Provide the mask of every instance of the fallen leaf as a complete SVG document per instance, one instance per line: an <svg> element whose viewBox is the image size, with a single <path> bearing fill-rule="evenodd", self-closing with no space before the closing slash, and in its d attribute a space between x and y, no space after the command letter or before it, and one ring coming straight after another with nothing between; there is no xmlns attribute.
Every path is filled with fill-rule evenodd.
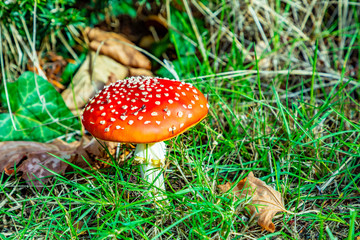
<svg viewBox="0 0 360 240"><path fill-rule="evenodd" d="M85 230L81 231L82 227L83 227L84 223L83 221L78 221L74 223L72 224L74 225L72 225L74 229L75 231L76 229L77 236L83 235L87 233L87 231Z"/></svg>
<svg viewBox="0 0 360 240"><path fill-rule="evenodd" d="M61 76L62 73L69 62L73 61L75 60L69 59L65 59L61 56L60 56L55 53L50 51L45 54L40 54L39 52L37 53L41 70L45 73L48 81L58 90L62 90L65 88L61 82L62 81ZM27 64L27 69L38 74L38 70L31 61L30 59Z"/></svg>
<svg viewBox="0 0 360 240"><path fill-rule="evenodd" d="M276 213L281 212L287 212L284 206L283 200L280 193L272 188L266 185L266 183L255 177L251 171L246 179L242 180L234 187L232 191L235 195L234 197L241 198L246 198L251 197L250 202L247 206L250 211L251 216L255 214L255 217L259 217L258 224L265 229L270 232L275 232L275 226L272 220ZM232 188L233 184L228 182L222 185L217 185L222 192L226 192Z"/></svg>
<svg viewBox="0 0 360 240"><path fill-rule="evenodd" d="M153 73L150 71L146 69L140 68L131 68L130 66L129 70L128 77L135 76L153 76Z"/></svg>
<svg viewBox="0 0 360 240"><path fill-rule="evenodd" d="M89 45L91 49L95 51L100 50L100 53L110 57L117 61L126 66L138 68L151 69L151 62L147 57L137 50L129 45L135 45L133 43L123 36L119 34L113 32L109 32L103 31L97 28L92 29L88 28L85 31L89 39L90 43Z"/></svg>
<svg viewBox="0 0 360 240"><path fill-rule="evenodd" d="M98 55L96 56L95 52L91 51L84 61L75 75L72 81L73 84L70 84L68 88L62 92L62 96L68 108L72 110L76 109L81 108L87 103L88 99L95 95L95 93L103 88L107 84L109 80L109 76L113 76L113 78L120 79L124 79L128 74L128 70L126 67L112 59L104 55Z"/></svg>
<svg viewBox="0 0 360 240"><path fill-rule="evenodd" d="M61 174L73 170L71 166L60 159L65 159L72 164L84 169L99 169L106 168L110 166L111 159L108 153L104 148L105 145L111 155L115 155L116 147L117 144L113 142L98 142L94 137L90 140L83 136L81 141L70 143L70 144L57 139L51 143L45 143L22 141L12 141L0 142L0 172L4 171L8 175L12 175L17 173L21 173L21 177L26 180L29 185L33 185L39 189L48 182L49 176L53 176L53 172ZM129 151L122 147L123 151L118 162L123 162Z"/></svg>
<svg viewBox="0 0 360 240"><path fill-rule="evenodd" d="M82 139L83 143L76 149L76 155L72 163L77 166L84 169L101 169L106 168L111 166L106 163L111 161L111 160L109 155L104 148L105 145L108 149L110 154L114 156L116 149L116 143L112 142L107 142L99 140L92 138L89 141L86 137ZM72 170L71 166L66 170ZM88 163L83 160L84 157L88 162ZM90 165L92 167L89 167L89 163Z"/></svg>
<svg viewBox="0 0 360 240"><path fill-rule="evenodd" d="M51 171L61 174L64 172L68 164L58 158L69 159L74 155L78 143L69 144L60 140L56 140L52 143L45 143L21 141L14 141L0 142L0 171L4 171L11 174L15 173L12 169L16 168L16 172L22 172L21 177L25 179L29 185L33 185L38 188L40 188L49 180L47 177L54 174ZM58 156L59 158L54 157L51 154Z"/></svg>

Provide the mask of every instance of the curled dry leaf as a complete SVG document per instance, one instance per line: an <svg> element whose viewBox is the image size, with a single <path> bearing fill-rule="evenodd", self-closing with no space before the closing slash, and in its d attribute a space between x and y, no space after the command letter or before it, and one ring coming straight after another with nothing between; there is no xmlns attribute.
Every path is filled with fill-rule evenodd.
<svg viewBox="0 0 360 240"><path fill-rule="evenodd" d="M131 68L130 66L129 71L128 77L137 76L153 76L153 73L150 71L146 69L140 68Z"/></svg>
<svg viewBox="0 0 360 240"><path fill-rule="evenodd" d="M103 31L97 28L92 29L88 28L85 31L89 39L90 43L90 48L96 52L100 48L100 53L110 57L115 60L126 66L138 68L151 69L151 62L147 57L137 50L129 45L135 45L133 43L123 36L119 34L113 32L109 32Z"/></svg>
<svg viewBox="0 0 360 240"><path fill-rule="evenodd" d="M63 90L65 87L62 85L61 80L62 82L61 76L64 70L68 63L74 62L74 60L70 59L65 59L61 56L56 54L56 53L50 51L45 54L41 54L40 52L36 52L38 53L38 58L41 70L45 73L48 81L59 91L59 90ZM29 60L27 64L27 70L34 72L38 74L38 69L36 68L31 60Z"/></svg>
<svg viewBox="0 0 360 240"><path fill-rule="evenodd" d="M91 51L75 75L72 81L73 84L69 86L66 90L62 92L62 96L68 108L72 110L83 107L86 103L97 91L102 89L109 82L109 76L111 76L117 80L120 79L124 79L128 74L128 69L124 66L111 58L104 55L95 56L95 52Z"/></svg>
<svg viewBox="0 0 360 240"><path fill-rule="evenodd" d="M44 185L40 182L46 183L48 180L47 176L53 175L52 171L60 174L64 173L68 165L68 164L58 158L70 160L75 155L75 151L79 143L68 144L60 140L56 140L52 143L44 143L20 141L14 141L0 142L0 171L4 171L8 173L13 173L12 169L16 166L16 171L22 172L22 176L29 184L39 188ZM58 156L60 158L52 156L51 154Z"/></svg>
<svg viewBox="0 0 360 240"><path fill-rule="evenodd" d="M286 212L284 205L283 200L280 193L272 188L266 185L266 183L255 177L251 171L246 179L241 180L231 191L235 194L234 198L247 198L251 197L248 207L251 215L255 215L255 217L259 217L258 222L259 225L268 231L273 232L275 231L275 226L272 220L276 213L281 212ZM228 182L223 185L218 185L219 189L223 192L227 192L234 185Z"/></svg>
<svg viewBox="0 0 360 240"><path fill-rule="evenodd" d="M106 145L112 155L115 153L116 143L104 142L100 143L94 139L90 140L84 138L79 142L67 143L60 140L56 140L51 143L44 143L25 141L12 141L0 142L0 172L5 171L6 174L11 175L15 173L21 173L21 177L30 185L40 189L44 184L48 182L50 176L54 173L63 174L65 171L72 170L68 164L60 159L65 159L69 162L83 169L98 169L110 166L102 161L104 161L109 161L109 157L103 146ZM87 162L83 161L85 157ZM120 160L124 161L124 157ZM101 159L101 161L97 161L97 159Z"/></svg>
<svg viewBox="0 0 360 240"><path fill-rule="evenodd" d="M108 142L100 140L93 138L90 140L83 138L83 144L77 148L77 153L79 157L74 158L74 165L87 169L90 167L85 161L84 163L82 156L88 161L90 160L90 164L92 169L101 169L105 168L110 167L111 159L109 155L115 156L116 148L116 143L112 142ZM105 145L108 150L110 154L104 149ZM122 160L124 159L119 159Z"/></svg>

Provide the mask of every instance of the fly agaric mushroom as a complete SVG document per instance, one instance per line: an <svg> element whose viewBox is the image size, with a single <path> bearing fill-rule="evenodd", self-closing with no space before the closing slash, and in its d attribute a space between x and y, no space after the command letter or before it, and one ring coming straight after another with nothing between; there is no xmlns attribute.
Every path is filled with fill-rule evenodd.
<svg viewBox="0 0 360 240"><path fill-rule="evenodd" d="M153 191L156 200L163 199L158 197L158 189L165 191L164 180L161 167L164 165L165 157L165 144L163 141L170 139L185 131L199 122L207 115L209 106L205 97L200 91L190 84L180 81L154 77L143 76L139 77L133 77L118 81L107 86L93 98L89 102L85 107L82 117L82 122L84 126L94 137L107 141L111 141L123 143L136 143L135 160L143 164L141 168L141 177L154 186Z"/></svg>

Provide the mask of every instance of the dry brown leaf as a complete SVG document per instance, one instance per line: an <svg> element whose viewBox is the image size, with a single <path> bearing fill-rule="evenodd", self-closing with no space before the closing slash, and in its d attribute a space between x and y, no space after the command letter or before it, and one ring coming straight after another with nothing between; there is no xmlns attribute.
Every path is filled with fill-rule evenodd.
<svg viewBox="0 0 360 240"><path fill-rule="evenodd" d="M109 80L109 76L111 76L117 80L120 79L124 79L128 74L128 69L116 61L104 55L99 55L95 57L95 52L91 51L75 75L72 82L73 84L69 86L66 90L62 92L62 96L68 108L72 110L83 107L87 103L88 99L95 95L96 91L101 89L107 84ZM91 80L91 74L92 72L92 77L93 83ZM93 64L93 68L90 66ZM75 103L74 100L74 95L75 97Z"/></svg>
<svg viewBox="0 0 360 240"><path fill-rule="evenodd" d="M265 229L270 232L275 232L275 226L272 220L276 213L281 212L286 212L284 205L283 200L280 193L272 188L266 185L266 183L255 177L251 171L247 178L240 181L232 190L236 197L241 198L251 197L250 204L246 206L249 208L251 216L255 214L255 217L259 217L258 224ZM228 182L223 185L218 185L219 189L223 192L227 192L234 185Z"/></svg>
<svg viewBox="0 0 360 240"><path fill-rule="evenodd" d="M144 55L140 52L132 47L120 42L124 42L131 45L135 45L133 43L123 36L119 34L113 32L109 32L103 31L97 28L91 29L87 28L85 32L89 38L90 44L90 48L96 52L100 46L100 53L108 56L126 66L138 68L151 69L151 63L149 59ZM101 46L102 41L103 45Z"/></svg>
<svg viewBox="0 0 360 240"><path fill-rule="evenodd" d="M146 69L140 68L129 68L129 70L128 77L135 76L153 76L153 73L150 71Z"/></svg>
<svg viewBox="0 0 360 240"><path fill-rule="evenodd" d="M61 80L61 76L65 68L69 62L74 62L74 60L70 59L65 59L61 56L60 56L55 53L50 51L45 54L40 54L40 52L38 52L38 56L39 60L40 68L45 74L48 81L59 91L65 89L65 87L61 84L62 78ZM34 72L38 73L38 70L31 61L30 59L27 64L27 69Z"/></svg>
<svg viewBox="0 0 360 240"><path fill-rule="evenodd" d="M16 164L16 171L22 172L22 177L27 181L29 185L33 185L39 188L44 185L40 182L46 183L48 180L47 176L54 175L49 170L60 174L64 173L68 164L59 159L59 158L70 160L75 154L75 151L78 143L70 144L64 142L60 140L56 140L52 143L44 143L20 141L14 141L0 142L0 171L5 171L9 173L13 173L12 170ZM50 153L60 157L57 158L49 154Z"/></svg>
<svg viewBox="0 0 360 240"><path fill-rule="evenodd" d="M89 168L89 165L85 162L83 160L82 156L88 161L93 169L101 169L106 168L111 166L105 162L110 162L111 160L103 146L106 146L108 149L110 154L113 156L115 155L116 147L116 143L112 142L99 141L94 138L90 139L92 140L83 139L83 142L84 141L82 145L78 147L77 151L78 157L75 158L73 163L77 166L87 169Z"/></svg>
<svg viewBox="0 0 360 240"><path fill-rule="evenodd" d="M66 171L72 171L72 167L60 159L64 159L81 168L86 169L97 169L109 167L110 165L105 163L110 161L109 156L103 147L106 145L111 155L115 155L116 143L110 142L101 142L101 144L93 138L90 140L84 137L80 142L67 143L60 140L56 140L51 143L44 143L21 141L14 141L0 142L0 172L5 171L6 174L11 175L17 173L21 173L21 177L30 185L40 189L44 184L48 182L49 178L54 172L62 174ZM125 157L121 156L120 161L124 161ZM129 153L130 152L124 151L123 155ZM83 161L85 157L87 162Z"/></svg>

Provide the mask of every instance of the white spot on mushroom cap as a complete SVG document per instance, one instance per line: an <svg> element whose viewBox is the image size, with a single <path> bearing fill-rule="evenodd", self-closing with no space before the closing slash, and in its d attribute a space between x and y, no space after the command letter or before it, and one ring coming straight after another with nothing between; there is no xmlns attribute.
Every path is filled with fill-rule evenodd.
<svg viewBox="0 0 360 240"><path fill-rule="evenodd" d="M156 101L155 103L156 105L160 105L161 104L160 101Z"/></svg>
<svg viewBox="0 0 360 240"><path fill-rule="evenodd" d="M104 112L100 115L103 116L107 115L106 114L106 112Z"/></svg>
<svg viewBox="0 0 360 240"><path fill-rule="evenodd" d="M138 119L138 120L142 120L143 118L143 116L139 116Z"/></svg>
<svg viewBox="0 0 360 240"><path fill-rule="evenodd" d="M99 110L103 110L104 108L105 107L101 106L100 105Z"/></svg>
<svg viewBox="0 0 360 240"><path fill-rule="evenodd" d="M177 113L178 117L182 117L183 116L183 112L181 111L180 111Z"/></svg>
<svg viewBox="0 0 360 240"><path fill-rule="evenodd" d="M120 116L121 119L124 120L128 117L126 116Z"/></svg>
<svg viewBox="0 0 360 240"><path fill-rule="evenodd" d="M102 125L104 125L106 121L105 120L101 120L100 123Z"/></svg>
<svg viewBox="0 0 360 240"><path fill-rule="evenodd" d="M157 112L153 112L152 111L151 116L158 116L158 113Z"/></svg>
<svg viewBox="0 0 360 240"><path fill-rule="evenodd" d="M129 120L128 123L130 125L131 125L135 122L133 120Z"/></svg>
<svg viewBox="0 0 360 240"><path fill-rule="evenodd" d="M145 121L144 124L146 125L151 123L151 121Z"/></svg>

